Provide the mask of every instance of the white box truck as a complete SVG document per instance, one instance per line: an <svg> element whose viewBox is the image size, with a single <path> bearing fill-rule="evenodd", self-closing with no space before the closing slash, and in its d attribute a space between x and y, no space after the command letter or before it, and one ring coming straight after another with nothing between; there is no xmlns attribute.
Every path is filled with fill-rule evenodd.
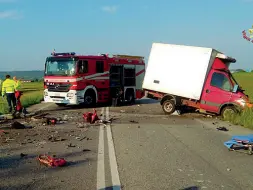
<svg viewBox="0 0 253 190"><path fill-rule="evenodd" d="M241 89L229 70L229 64L237 61L233 58L229 57L214 49L210 48L180 45L157 43L153 43L151 50L145 75L142 88L148 92L148 96L155 99L160 99L162 107L165 113L171 114L176 110L181 110L185 106L197 109L203 112L209 112L223 115L229 111L235 111L250 105L248 96L244 94L244 90Z"/></svg>

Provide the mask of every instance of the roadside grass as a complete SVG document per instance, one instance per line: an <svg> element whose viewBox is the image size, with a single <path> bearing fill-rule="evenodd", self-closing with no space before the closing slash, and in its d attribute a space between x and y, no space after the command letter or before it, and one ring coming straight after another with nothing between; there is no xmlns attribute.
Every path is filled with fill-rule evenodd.
<svg viewBox="0 0 253 190"><path fill-rule="evenodd" d="M226 121L230 121L229 122L236 125L240 125L247 128L253 129L253 110L252 108L248 108L244 110L240 113L232 114L232 113L225 115L227 116L223 119Z"/></svg>
<svg viewBox="0 0 253 190"><path fill-rule="evenodd" d="M38 90L40 91L33 91L25 93L21 98L21 100L22 106L26 108L32 105L40 103L43 99L43 90Z"/></svg>
<svg viewBox="0 0 253 190"><path fill-rule="evenodd" d="M246 72L241 72L237 73L233 74L233 75L239 84L244 89L246 94L249 95L251 102L253 102L253 72L248 73Z"/></svg>
<svg viewBox="0 0 253 190"><path fill-rule="evenodd" d="M21 102L22 106L26 108L32 105L40 103L43 99L43 83L41 82L33 82L29 83L22 83L21 85L21 89L20 89L23 93L22 97L21 98ZM3 114L8 113L8 107L7 103L6 98L0 98L0 114Z"/></svg>
<svg viewBox="0 0 253 190"><path fill-rule="evenodd" d="M240 125L247 128L253 129L253 108L248 108L239 113L233 114L232 113L227 115L224 119L225 120L230 122L236 125ZM252 104L253 100L253 72L249 73L243 72L239 72L241 73L236 73L233 75L239 84L245 91L246 94L250 96L249 97Z"/></svg>

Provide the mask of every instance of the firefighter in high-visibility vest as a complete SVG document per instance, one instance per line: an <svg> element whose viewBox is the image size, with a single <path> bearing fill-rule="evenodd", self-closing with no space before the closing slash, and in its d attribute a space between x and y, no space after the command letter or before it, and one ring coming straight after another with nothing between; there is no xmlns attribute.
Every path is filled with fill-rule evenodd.
<svg viewBox="0 0 253 190"><path fill-rule="evenodd" d="M15 90L16 106L16 110L17 112L21 112L22 110L22 105L20 100L22 93L20 90L21 84L22 83L18 80L17 79L15 75L13 78L13 79L15 83Z"/></svg>
<svg viewBox="0 0 253 190"><path fill-rule="evenodd" d="M6 96L9 108L9 113L11 113L14 109L16 112L16 100L15 96L16 86L15 81L10 78L10 75L6 75L6 79L2 84L2 97L5 97Z"/></svg>

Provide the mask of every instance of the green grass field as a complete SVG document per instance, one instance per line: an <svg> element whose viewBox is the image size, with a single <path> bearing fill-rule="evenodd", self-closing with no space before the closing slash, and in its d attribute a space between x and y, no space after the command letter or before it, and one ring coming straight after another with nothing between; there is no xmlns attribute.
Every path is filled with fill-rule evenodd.
<svg viewBox="0 0 253 190"><path fill-rule="evenodd" d="M31 83L22 83L21 87L21 91L23 91L23 95L21 98L21 102L23 106L24 107L28 107L35 104L40 103L43 98L43 82L33 82ZM6 98L0 98L0 114L6 113L8 112L8 108L6 100Z"/></svg>
<svg viewBox="0 0 253 190"><path fill-rule="evenodd" d="M249 95L251 101L253 102L253 72L249 73L243 72L239 73L236 73L233 75L239 84L244 89L246 94Z"/></svg>

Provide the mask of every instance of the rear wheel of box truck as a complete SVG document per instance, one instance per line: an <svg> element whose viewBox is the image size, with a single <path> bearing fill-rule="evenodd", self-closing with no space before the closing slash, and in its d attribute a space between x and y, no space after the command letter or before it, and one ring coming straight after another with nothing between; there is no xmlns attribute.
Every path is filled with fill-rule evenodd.
<svg viewBox="0 0 253 190"><path fill-rule="evenodd" d="M165 100L162 104L162 108L165 113L170 115L170 114L174 113L176 108L175 101L171 100Z"/></svg>

